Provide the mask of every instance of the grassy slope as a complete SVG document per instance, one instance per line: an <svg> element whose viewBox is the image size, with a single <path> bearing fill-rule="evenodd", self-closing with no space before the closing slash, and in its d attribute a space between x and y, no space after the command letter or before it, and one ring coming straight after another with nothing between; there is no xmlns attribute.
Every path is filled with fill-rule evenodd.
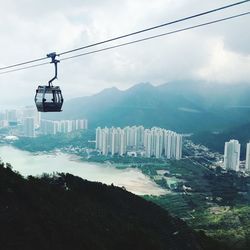
<svg viewBox="0 0 250 250"><path fill-rule="evenodd" d="M181 189L167 195L158 197L154 196L146 196L145 198L154 202L170 212L173 215L183 218L192 228L207 231L205 232L217 239L225 242L237 249L247 249L249 243L250 237L249 231L250 225L250 178L242 177L233 172L229 173L223 173L218 169L213 172L193 164L188 159L183 161L173 162L169 165L154 167L156 169L164 169L170 171L171 174L178 175L180 179L185 180L183 184L192 188L191 192L186 193ZM212 209L222 209L221 213L214 213ZM228 208L223 212L224 207Z"/></svg>

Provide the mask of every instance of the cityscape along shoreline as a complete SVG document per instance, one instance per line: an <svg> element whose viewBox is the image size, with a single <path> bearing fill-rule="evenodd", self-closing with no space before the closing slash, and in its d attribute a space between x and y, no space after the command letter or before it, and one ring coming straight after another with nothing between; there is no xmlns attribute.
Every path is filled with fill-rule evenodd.
<svg viewBox="0 0 250 250"><path fill-rule="evenodd" d="M108 157L112 157L116 156L123 157L153 158L158 159L175 160L179 160L186 156L183 150L188 150L184 141L184 135L160 127L145 128L142 126L127 126L123 128L117 127L97 127L95 130L95 137L92 142L95 143L95 149L89 149L88 152L95 152L101 156ZM7 140L14 140L18 138L35 138L38 136L48 135L67 134L76 131L88 130L88 119L62 120L55 120L41 119L41 115L34 106L27 106L22 108L6 110L0 113L0 129L7 131ZM240 161L240 143L236 140L232 140L225 142L224 151L223 162L215 165L219 166L226 170L241 171L250 172L250 143L247 144L245 161Z"/></svg>

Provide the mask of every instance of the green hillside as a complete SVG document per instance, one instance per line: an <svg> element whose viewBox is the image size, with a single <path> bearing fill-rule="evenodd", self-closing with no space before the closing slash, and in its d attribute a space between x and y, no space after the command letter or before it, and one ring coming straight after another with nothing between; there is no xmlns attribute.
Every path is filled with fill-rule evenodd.
<svg viewBox="0 0 250 250"><path fill-rule="evenodd" d="M202 234L195 233L181 220L172 217L163 209L156 205L117 187L87 181L69 174L60 174L52 176L44 176L40 178L30 177L25 179L20 175L12 171L9 165L0 164L0 241L2 250L15 249L39 249L43 250L50 249L78 249L106 249L110 250L115 249L149 249L164 249L183 250L188 249L192 250L225 249L221 245Z"/></svg>
<svg viewBox="0 0 250 250"><path fill-rule="evenodd" d="M245 159L246 155L246 145L250 140L250 123L248 123L240 126L229 128L216 133L217 132L211 132L209 131L197 133L192 136L192 140L196 143L199 143L204 145L211 149L211 150L219 152L223 154L224 152L224 146L225 142L231 140L229 139L234 139L238 140L241 144L241 159Z"/></svg>

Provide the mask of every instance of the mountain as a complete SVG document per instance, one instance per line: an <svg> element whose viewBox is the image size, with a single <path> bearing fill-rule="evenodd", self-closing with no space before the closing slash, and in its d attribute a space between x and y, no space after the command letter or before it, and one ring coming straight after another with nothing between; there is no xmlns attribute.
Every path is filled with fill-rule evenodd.
<svg viewBox="0 0 250 250"><path fill-rule="evenodd" d="M246 145L250 140L250 123L249 123L238 126L228 128L222 131L214 132L206 131L195 134L191 137L194 142L197 143L202 144L214 151L219 152L222 154L224 153L224 146L225 142L231 140L231 139L235 139L239 141L241 145L241 159L244 160L246 159Z"/></svg>
<svg viewBox="0 0 250 250"><path fill-rule="evenodd" d="M138 84L124 91L119 90L115 88L106 89L99 93L92 96L73 99L65 102L62 113L58 114L46 114L43 118L52 119L71 119L88 118L90 127L94 128L98 126L114 126L143 125L146 127L158 126L180 132L191 132L209 130L217 130L228 126L239 125L250 121L250 85L246 84L232 85L227 86L211 84L199 82L183 81L178 81L158 86L154 86L149 83L144 83Z"/></svg>
<svg viewBox="0 0 250 250"><path fill-rule="evenodd" d="M1 162L0 167L0 240L2 250L29 249L45 250L49 249L58 250L70 249L75 250L101 249L106 250L118 249L123 250L131 249L158 250L170 249L175 250L199 250L226 249L218 243L208 238L202 233L197 233L192 230L181 220L170 216L166 211L156 205L120 188L87 181L69 174L59 174L52 176L45 175L40 178L32 177L24 178L19 174L12 171L9 165L5 166Z"/></svg>

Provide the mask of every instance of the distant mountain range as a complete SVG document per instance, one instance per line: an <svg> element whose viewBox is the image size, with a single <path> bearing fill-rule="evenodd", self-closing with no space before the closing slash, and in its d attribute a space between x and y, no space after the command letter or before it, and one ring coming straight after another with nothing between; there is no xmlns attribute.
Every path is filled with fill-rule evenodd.
<svg viewBox="0 0 250 250"><path fill-rule="evenodd" d="M71 119L88 118L90 127L94 128L98 126L114 126L143 125L146 127L158 126L180 132L193 132L209 130L209 131L220 130L228 127L237 126L245 123L250 122L250 85L246 84L232 85L218 85L199 82L179 81L158 86L154 86L149 83L144 83L138 84L124 91L113 88L106 89L96 95L78 98L66 101L63 108L63 112L59 114L47 114L43 117L50 119Z"/></svg>
<svg viewBox="0 0 250 250"><path fill-rule="evenodd" d="M69 174L58 174L54 176L45 175L41 178L32 177L24 178L7 167L0 163L0 241L2 250L18 250L22 249L29 250L43 250L47 249L60 250L68 249L79 250L97 250L101 249L106 250L165 250L169 249L176 250L210 250L215 249L220 250L229 249L207 237L202 233L195 232L188 227L185 222L171 216L164 210L158 206L120 188L87 181Z"/></svg>

